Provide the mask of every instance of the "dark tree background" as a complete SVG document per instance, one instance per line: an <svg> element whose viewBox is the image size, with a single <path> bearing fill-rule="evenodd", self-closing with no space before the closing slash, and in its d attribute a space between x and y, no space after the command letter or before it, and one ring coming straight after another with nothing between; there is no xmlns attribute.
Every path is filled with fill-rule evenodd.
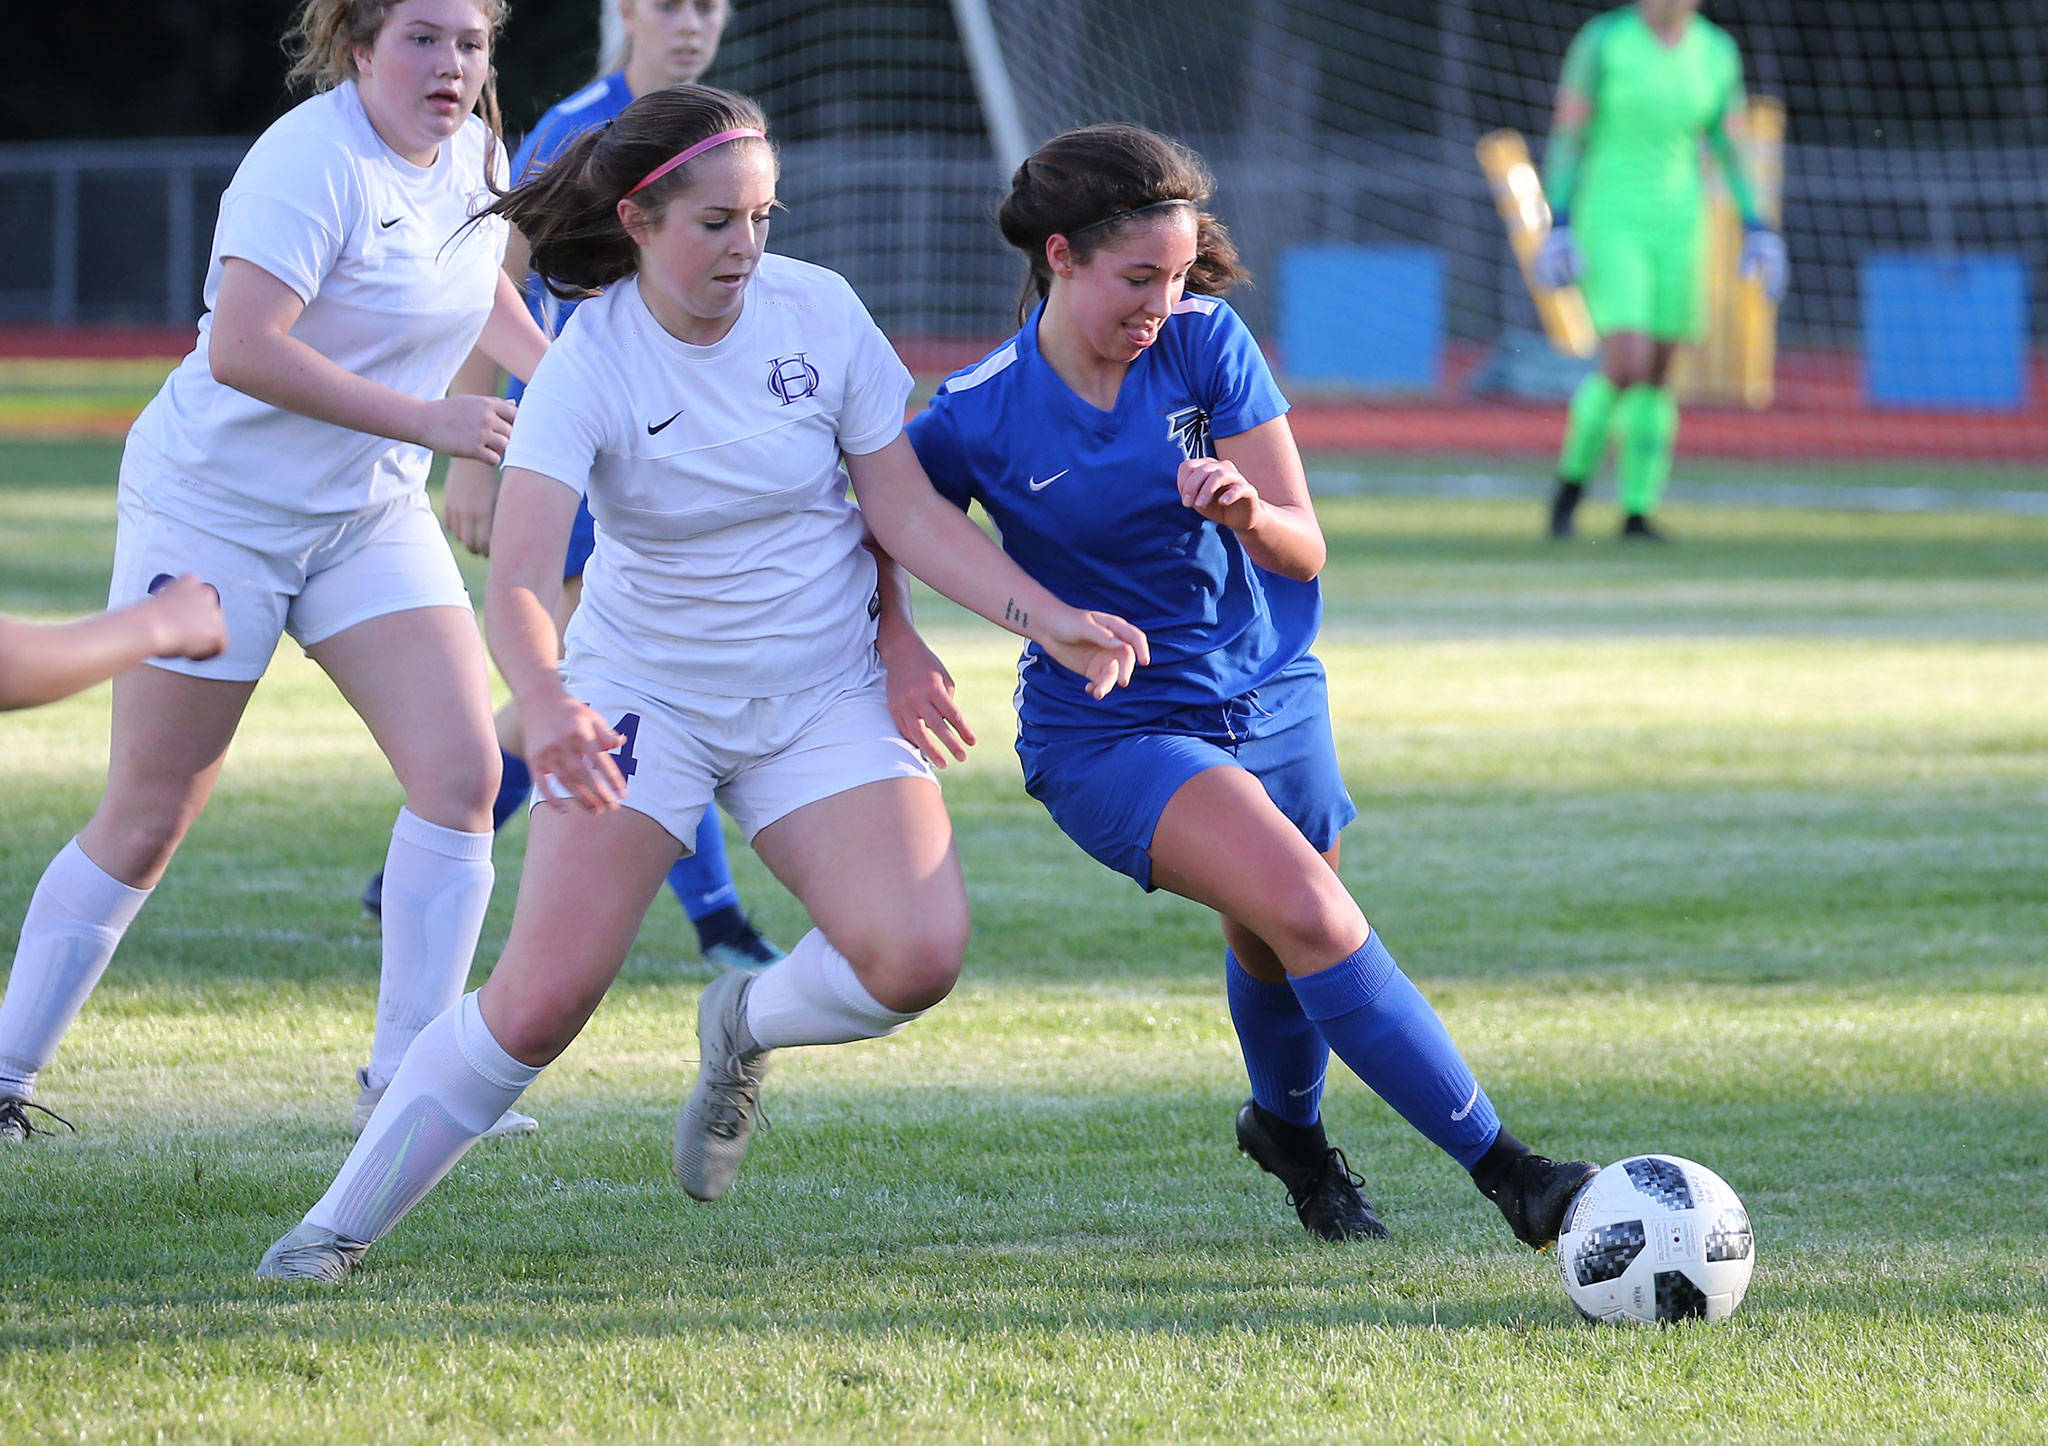
<svg viewBox="0 0 2048 1446"><path fill-rule="evenodd" d="M281 37L296 6L289 0L106 0L90 6L50 3L11 5L6 29L15 66L0 93L0 141L157 136L233 136L258 134L289 105ZM508 130L524 131L548 105L595 73L595 0L528 0L518 5L497 57Z"/></svg>
<svg viewBox="0 0 2048 1446"><path fill-rule="evenodd" d="M1734 32L1748 59L1752 87L1784 96L1807 143L1858 144L1877 138L1939 144L2048 145L2048 0L1775 0L1762 4L1709 0L1705 10ZM293 0L102 0L90 7L61 3L13 4L7 21L13 72L0 92L0 141L155 136L247 136L259 132L288 105L280 40ZM1352 109L1318 119L1339 129L1434 128L1442 28L1469 27L1476 70L1497 88L1480 123L1540 128L1560 56L1526 45L1532 29L1550 36L1614 4L1613 0L1359 0L1372 53L1327 41L1308 6L1297 22L1328 68L1326 98L1356 87L1379 97L1368 116ZM594 72L596 0L518 0L498 57L507 128L514 135ZM805 67L822 53L797 42L801 36L829 51L863 42L832 39L877 26L865 44L896 46L895 62L929 66L935 53L917 45L953 32L948 0L742 0ZM831 118L832 129L957 129L959 103L972 100L956 50L949 45L951 76L942 96L892 83L890 58L868 53L851 58L874 92L864 96L860 79ZM745 54L770 38L739 39L720 73L760 83ZM1332 18L1351 0L1323 0ZM1112 37L1090 37L1090 47L1119 43ZM1157 0L1169 22L1175 0Z"/></svg>

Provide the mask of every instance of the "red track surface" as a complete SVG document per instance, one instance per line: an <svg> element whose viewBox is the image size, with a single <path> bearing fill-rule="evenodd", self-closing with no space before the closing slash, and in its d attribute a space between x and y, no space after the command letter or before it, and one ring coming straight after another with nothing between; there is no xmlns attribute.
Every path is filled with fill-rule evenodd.
<svg viewBox="0 0 2048 1446"><path fill-rule="evenodd" d="M1747 458L1878 459L1950 459L2048 464L2048 357L2035 361L2029 406L2022 411L1913 411L1871 407L1864 397L1860 361L1852 352L1794 351L1779 356L1776 404L1767 411L1697 406L1686 409L1680 429L1680 450L1688 455ZM1303 449L1414 452L1553 453L1562 441L1563 407L1462 397L1449 388L1445 399L1385 403L1311 397L1297 402L1291 417Z"/></svg>
<svg viewBox="0 0 2048 1446"><path fill-rule="evenodd" d="M1942 458L2048 464L2048 357L2036 361L2027 409L2015 412L1924 412L1873 408L1863 396L1860 362L1852 352L1792 351L1780 356L1776 405L1768 411L1695 407L1685 413L1679 446L1688 455L1746 458ZM1477 358L1455 355L1441 396L1390 400L1313 395L1298 399L1291 420L1302 447L1316 451L1522 453L1552 453L1562 439L1563 407L1464 397L1459 388ZM191 347L191 331L156 329L62 330L0 327L0 358L72 359L175 358ZM986 343L912 340L897 343L906 361L920 376L941 376L982 356ZM108 417L103 427L86 421L78 430L119 431L127 420Z"/></svg>

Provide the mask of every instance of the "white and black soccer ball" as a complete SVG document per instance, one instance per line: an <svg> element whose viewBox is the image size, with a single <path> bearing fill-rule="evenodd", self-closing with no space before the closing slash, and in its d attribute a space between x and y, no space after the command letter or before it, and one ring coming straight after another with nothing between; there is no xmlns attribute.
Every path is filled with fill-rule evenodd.
<svg viewBox="0 0 2048 1446"><path fill-rule="evenodd" d="M1568 1211L1557 1249L1565 1293L1584 1316L1597 1322L1654 1324L1694 1320L1717 1322L1730 1317L1742 1300L1754 1267L1754 1238L1747 1212L1733 1190L1715 1173L1690 1160L1664 1155L1644 1155L1624 1159L1603 1169L1579 1192Z"/></svg>

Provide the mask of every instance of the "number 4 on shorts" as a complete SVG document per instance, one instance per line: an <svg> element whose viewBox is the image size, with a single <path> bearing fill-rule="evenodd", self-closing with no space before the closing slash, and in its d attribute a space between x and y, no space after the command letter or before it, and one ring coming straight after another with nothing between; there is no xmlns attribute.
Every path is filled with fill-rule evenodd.
<svg viewBox="0 0 2048 1446"><path fill-rule="evenodd" d="M621 735L624 741L614 752L615 763L622 778L631 779L636 772L638 764L633 754L642 717L637 713L629 712L622 715L614 725L614 731Z"/></svg>

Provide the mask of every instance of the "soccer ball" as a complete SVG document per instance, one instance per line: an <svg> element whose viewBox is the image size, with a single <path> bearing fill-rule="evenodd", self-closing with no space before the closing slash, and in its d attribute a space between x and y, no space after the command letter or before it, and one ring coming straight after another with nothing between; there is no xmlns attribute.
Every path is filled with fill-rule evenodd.
<svg viewBox="0 0 2048 1446"><path fill-rule="evenodd" d="M1586 1319L1599 1322L1655 1324L1688 1320L1723 1321L1737 1309L1752 1276L1755 1246L1749 1218L1737 1195L1717 1174L1692 1161L1663 1154L1627 1158L1603 1169L1578 1193L1568 1212L1557 1250L1564 1291Z"/></svg>

